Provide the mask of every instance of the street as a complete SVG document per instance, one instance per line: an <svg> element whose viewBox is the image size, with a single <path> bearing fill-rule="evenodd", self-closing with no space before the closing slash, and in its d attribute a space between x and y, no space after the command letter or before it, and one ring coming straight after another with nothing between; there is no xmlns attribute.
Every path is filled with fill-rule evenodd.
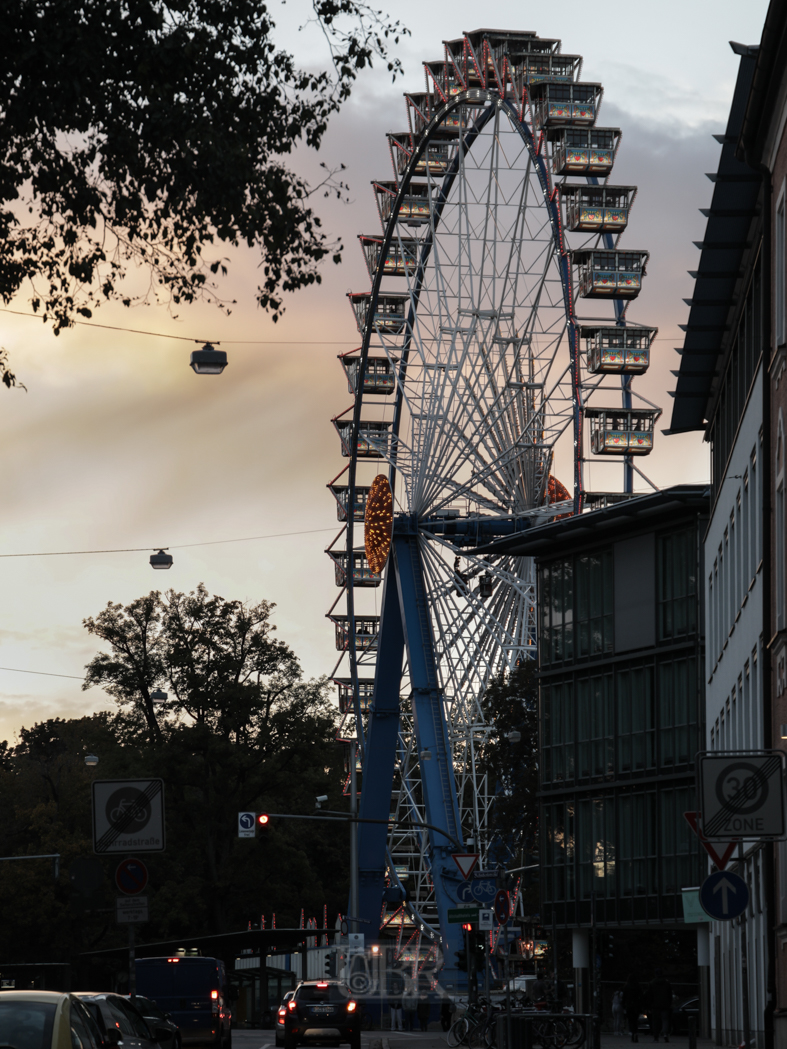
<svg viewBox="0 0 787 1049"><path fill-rule="evenodd" d="M371 1031L362 1033L362 1049L445 1049L446 1043L445 1035L440 1029L431 1029L425 1033L419 1032L405 1032ZM234 1030L233 1035L234 1049L275 1049L274 1032L267 1030ZM601 1036L601 1049L614 1049L630 1044L630 1036L617 1036L604 1032ZM687 1036L673 1035L669 1043L685 1047L688 1043ZM697 1038L697 1049L712 1049L713 1044L710 1040ZM650 1032L640 1032L640 1043L652 1044Z"/></svg>

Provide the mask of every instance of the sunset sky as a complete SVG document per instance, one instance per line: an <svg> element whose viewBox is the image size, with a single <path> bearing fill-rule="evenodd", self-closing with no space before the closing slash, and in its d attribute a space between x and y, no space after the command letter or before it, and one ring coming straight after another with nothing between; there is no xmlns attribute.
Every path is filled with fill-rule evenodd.
<svg viewBox="0 0 787 1049"><path fill-rule="evenodd" d="M165 334L160 338L84 325L56 336L39 320L9 312L30 313L29 292L0 312L0 341L26 391L0 389L0 474L3 479L0 551L0 739L13 740L20 727L48 717L68 717L108 707L110 700L98 690L80 691L83 668L98 647L80 624L111 601L127 602L155 588L193 589L199 582L226 598L275 601L279 636L294 648L308 677L330 672L336 659L332 629L323 616L336 597L332 566L323 551L338 530L334 501L324 487L345 465L330 419L351 404L337 355L359 344L345 292L369 287L356 235L380 230L369 180L392 177L385 132L405 129L404 87L423 88L422 61L441 56L441 42L483 25L563 38L563 51L584 54L583 78L605 84L601 123L624 129L613 182L640 186L625 244L652 252L647 279L632 318L660 327L653 364L640 390L665 409L660 426L668 427L677 354L692 284L687 272L700 258L691 241L701 239L712 188L704 173L716 170L719 147L711 136L724 130L739 61L727 41L759 42L767 0L660 0L659 4L592 5L576 0L550 5L499 0L488 19L477 2L399 0L395 13L413 33L397 49L407 74L394 85L382 69L361 76L350 102L331 125L319 157L303 149L291 162L306 177L317 179L319 163L346 164L351 203L316 200L327 229L348 245L342 266L325 265L322 284L290 297L284 319L275 326L254 304L259 258L251 252L234 252L223 291L238 302L229 318L210 305L191 306L174 319L165 308L106 306L93 317L94 323ZM708 451L697 435L657 437L656 450L641 466L659 486L708 479ZM308 2L269 3L281 40L306 67L326 63L325 42L313 26L298 32L308 16ZM231 362L220 378L197 378L187 366L192 344L174 337L220 341ZM150 552L10 558L13 554L147 547ZM170 572L152 572L147 557L159 545L169 546L176 562ZM272 535L246 542L218 542Z"/></svg>

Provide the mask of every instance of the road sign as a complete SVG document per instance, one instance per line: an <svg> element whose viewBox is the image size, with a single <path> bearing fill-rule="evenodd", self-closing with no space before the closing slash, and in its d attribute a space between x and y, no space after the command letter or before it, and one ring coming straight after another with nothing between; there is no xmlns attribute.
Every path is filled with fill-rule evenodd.
<svg viewBox="0 0 787 1049"><path fill-rule="evenodd" d="M508 892L502 889L496 893L494 904L494 911L496 919L500 925L506 924L509 920L510 916L510 901Z"/></svg>
<svg viewBox="0 0 787 1049"><path fill-rule="evenodd" d="M464 880L468 880L479 860L480 854L476 853L453 853L452 856Z"/></svg>
<svg viewBox="0 0 787 1049"><path fill-rule="evenodd" d="M254 838L256 834L256 813L252 812L238 812L238 838Z"/></svg>
<svg viewBox="0 0 787 1049"><path fill-rule="evenodd" d="M148 897L144 896L140 896L132 897L125 896L116 898L116 921L120 924L128 924L148 922Z"/></svg>
<svg viewBox="0 0 787 1049"><path fill-rule="evenodd" d="M716 866L720 870L724 870L732 855L738 843L737 841L733 841L728 844L722 853L717 852L712 843L706 838L701 829L699 823L700 813L697 811L684 812L684 817L698 838L700 843Z"/></svg>
<svg viewBox="0 0 787 1049"><path fill-rule="evenodd" d="M477 921L479 913L478 907L469 906L467 907L448 909L447 914L447 919L449 924L460 924L471 923Z"/></svg>
<svg viewBox="0 0 787 1049"><path fill-rule="evenodd" d="M785 834L783 791L784 754L780 751L736 752L707 752L699 755L700 806L702 813L702 830L705 838L729 841L744 838L783 838Z"/></svg>
<svg viewBox="0 0 787 1049"><path fill-rule="evenodd" d="M489 908L481 908L478 912L478 927L479 931L492 931L494 927L494 917L493 910Z"/></svg>
<svg viewBox="0 0 787 1049"><path fill-rule="evenodd" d="M365 938L365 933L353 933L348 933L348 955L361 954L364 952Z"/></svg>
<svg viewBox="0 0 787 1049"><path fill-rule="evenodd" d="M93 812L93 846L96 853L156 852L165 850L164 797L164 785L162 779L93 781L92 788Z"/></svg>
<svg viewBox="0 0 787 1049"><path fill-rule="evenodd" d="M471 879L461 882L457 891L457 899L460 904L475 904L488 905L493 902L496 891L496 883L494 878L483 878L476 876Z"/></svg>
<svg viewBox="0 0 787 1049"><path fill-rule="evenodd" d="M744 913L749 901L749 892L746 882L735 873L724 871L716 871L705 880L700 888L700 902L703 909L712 919L724 921L731 920Z"/></svg>
<svg viewBox="0 0 787 1049"><path fill-rule="evenodd" d="M116 870L115 877L117 888L123 893L130 896L139 894L146 888L148 880L148 872L146 867L140 860L128 858L121 861Z"/></svg>

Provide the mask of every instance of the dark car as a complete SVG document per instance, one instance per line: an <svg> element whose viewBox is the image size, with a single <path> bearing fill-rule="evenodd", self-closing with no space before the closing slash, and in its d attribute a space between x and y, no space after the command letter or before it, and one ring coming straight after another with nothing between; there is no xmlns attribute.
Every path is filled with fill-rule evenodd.
<svg viewBox="0 0 787 1049"><path fill-rule="evenodd" d="M286 1003L293 998L295 991L288 991L285 995L277 1012L275 1030L275 1045L281 1049L284 1045L284 1031L286 1011Z"/></svg>
<svg viewBox="0 0 787 1049"><path fill-rule="evenodd" d="M285 1006L283 1040L285 1049L295 1049L299 1045L325 1041L350 1043L351 1049L361 1049L361 1019L358 1003L352 998L347 986L338 981L304 981L296 987L293 997L288 1000Z"/></svg>
<svg viewBox="0 0 787 1049"><path fill-rule="evenodd" d="M673 1008L671 1019L671 1027L672 1033L683 1035L688 1034L689 1024L689 1019L693 1016L695 1020L695 1031L698 1032L699 1016L699 997L693 997L684 1001L679 1005Z"/></svg>
<svg viewBox="0 0 787 1049"><path fill-rule="evenodd" d="M157 1041L162 1049L181 1049L182 1042L178 1026L173 1020L170 1014L163 1011L155 1000L142 996L137 995L134 1000L134 1004L152 1030L158 1029ZM164 1030L169 1030L169 1037L164 1037Z"/></svg>
<svg viewBox="0 0 787 1049"><path fill-rule="evenodd" d="M232 1029L232 1013L230 1003L230 994L224 962L212 957L175 955L166 957L136 959L136 987L138 994L157 1002L159 1006L178 1026L183 1045L189 1047L199 1045L210 1046L214 1049L231 1049Z"/></svg>
<svg viewBox="0 0 787 1049"><path fill-rule="evenodd" d="M141 1014L130 1001L118 994L107 992L75 992L75 997L79 999L96 1022L105 1044L109 1046L118 1045L121 1041L125 1049L158 1049L159 1037L166 1044L166 1038L170 1036L169 1030L157 1027L151 1028Z"/></svg>

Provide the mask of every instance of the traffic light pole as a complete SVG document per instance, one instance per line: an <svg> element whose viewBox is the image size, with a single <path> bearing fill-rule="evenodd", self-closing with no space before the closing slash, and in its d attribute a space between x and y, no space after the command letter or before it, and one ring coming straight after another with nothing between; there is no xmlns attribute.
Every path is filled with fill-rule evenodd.
<svg viewBox="0 0 787 1049"><path fill-rule="evenodd" d="M352 917L350 926L352 933L358 933L357 917L359 913L358 878L358 834L356 826L350 826L350 907ZM353 740L350 744L350 759L351 763L350 784L350 820L351 824L357 823L357 774L356 770L357 756L357 742Z"/></svg>

